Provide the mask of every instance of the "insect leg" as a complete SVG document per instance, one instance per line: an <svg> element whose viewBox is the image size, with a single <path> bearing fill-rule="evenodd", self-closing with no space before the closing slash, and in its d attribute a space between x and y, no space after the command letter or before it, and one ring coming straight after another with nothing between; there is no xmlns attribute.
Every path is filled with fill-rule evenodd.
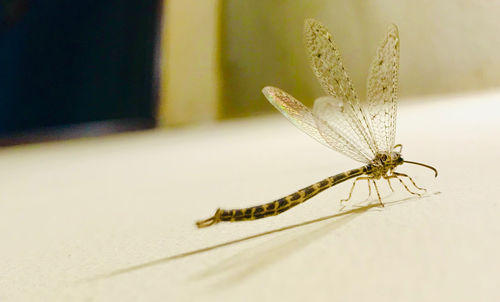
<svg viewBox="0 0 500 302"><path fill-rule="evenodd" d="M349 201L352 195L353 191L355 187L355 185L358 180L367 179L369 182L370 177L359 177L355 179L349 193L348 197L346 199L342 199L341 202L345 202ZM371 188L370 190L370 195L371 193Z"/></svg>
<svg viewBox="0 0 500 302"><path fill-rule="evenodd" d="M379 202L382 207L384 207L384 205L381 199L380 194L378 189L378 185L377 187L375 180L372 180L374 187L375 187Z"/></svg>
<svg viewBox="0 0 500 302"><path fill-rule="evenodd" d="M396 175L390 176L388 177L391 178L395 178L399 180L400 182L408 192L414 195L416 195L420 197L423 195L418 193L413 192L410 190L409 189L406 184L402 181L402 179L398 177L398 175L394 174Z"/></svg>
<svg viewBox="0 0 500 302"><path fill-rule="evenodd" d="M368 189L369 194L368 197L369 199L371 196L371 192L372 194L371 189L370 181L371 180L367 179Z"/></svg>
<svg viewBox="0 0 500 302"><path fill-rule="evenodd" d="M420 187L416 185L416 184L412 178L406 174L403 173L393 172L393 174L399 176L403 177L407 177L412 183L415 187L416 188L420 190L427 191L427 189L423 188Z"/></svg>
<svg viewBox="0 0 500 302"><path fill-rule="evenodd" d="M384 179L388 180L387 181L390 188L393 193L394 191L394 190L391 184L390 179L389 177Z"/></svg>

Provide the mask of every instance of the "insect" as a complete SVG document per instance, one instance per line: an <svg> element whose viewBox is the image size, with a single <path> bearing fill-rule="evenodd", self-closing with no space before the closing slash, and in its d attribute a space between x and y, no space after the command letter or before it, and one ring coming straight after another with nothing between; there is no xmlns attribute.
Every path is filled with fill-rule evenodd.
<svg viewBox="0 0 500 302"><path fill-rule="evenodd" d="M330 33L321 23L313 19L306 19L304 28L305 43L312 68L327 96L321 97L315 101L312 111L283 90L273 87L265 87L262 94L290 121L300 129L324 145L364 164L364 166L329 177L277 200L262 205L241 209L224 210L217 209L214 216L196 223L199 228L211 226L222 221L237 221L252 220L277 215L302 203L326 189L352 178L356 178L352 185L348 197L340 202L348 201L351 197L357 181L366 179L371 197L371 183L375 189L380 206L384 206L375 180L385 179L392 191L391 179L397 179L410 194L421 196L424 189L418 186L410 176L395 171L395 168L404 163L419 165L433 170L436 178L439 172L433 167L422 163L403 160L401 155L402 145L395 142L398 88L399 54L400 50L397 25L390 25L370 67L367 83L367 102L361 102L345 69L338 49ZM403 180L409 180L418 192L413 192Z"/></svg>

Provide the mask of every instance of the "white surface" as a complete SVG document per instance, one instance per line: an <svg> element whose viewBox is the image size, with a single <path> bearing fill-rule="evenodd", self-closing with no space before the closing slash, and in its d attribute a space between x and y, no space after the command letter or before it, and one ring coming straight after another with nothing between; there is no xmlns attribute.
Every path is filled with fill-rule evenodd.
<svg viewBox="0 0 500 302"><path fill-rule="evenodd" d="M244 207L270 201L323 178L361 165L326 148L300 132L280 116L230 122L198 129L175 131L156 131L103 138L6 148L0 151L0 197L0 301L304 301L497 301L500 297L498 287L500 267L500 217L498 175L500 94L488 94L448 99L416 101L399 109L397 142L402 143L404 158L435 165L440 174L435 180L431 171L417 166L405 165L400 167L431 192L426 198L413 198L394 182L396 193L390 194L385 183L380 183L386 202L402 200L383 209L375 208L359 213L346 215L249 240L178 259L158 263L116 275L102 276L156 260L336 213L339 208L338 200L346 197L352 182L344 183L279 216L251 222L223 223L200 231L194 227L195 220L209 217L217 207ZM367 190L362 184L352 200L363 201Z"/></svg>

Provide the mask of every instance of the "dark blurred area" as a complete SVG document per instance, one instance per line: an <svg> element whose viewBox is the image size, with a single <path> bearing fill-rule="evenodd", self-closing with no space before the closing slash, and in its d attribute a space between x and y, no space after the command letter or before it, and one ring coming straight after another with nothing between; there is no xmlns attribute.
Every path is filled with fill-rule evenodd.
<svg viewBox="0 0 500 302"><path fill-rule="evenodd" d="M5 144L57 138L61 136L74 136L83 131L84 135L93 134L92 125L96 125L95 132L106 132L153 127L156 105L157 83L156 56L161 10L161 0L98 1L94 0L78 1L64 0L42 1L18 0L5 0L0 3L0 144Z"/></svg>

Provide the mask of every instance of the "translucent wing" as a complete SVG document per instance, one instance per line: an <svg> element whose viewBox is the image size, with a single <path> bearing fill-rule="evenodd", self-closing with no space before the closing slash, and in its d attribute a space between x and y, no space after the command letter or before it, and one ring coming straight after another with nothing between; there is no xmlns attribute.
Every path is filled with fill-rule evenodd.
<svg viewBox="0 0 500 302"><path fill-rule="evenodd" d="M344 102L330 96L327 96L316 99L314 104L313 113L316 117L324 121L331 129L345 140L349 142L352 147L363 157L365 162L369 162L374 156L369 148L367 148L363 141L358 138L362 136L357 127L351 127L351 123L345 107ZM326 138L327 142L334 138Z"/></svg>
<svg viewBox="0 0 500 302"><path fill-rule="evenodd" d="M358 105L358 96L346 71L339 51L331 35L325 27L319 22L313 19L306 19L304 27L304 40L312 68L322 87L326 93L337 98L345 103L356 103L353 105Z"/></svg>
<svg viewBox="0 0 500 302"><path fill-rule="evenodd" d="M359 150L359 146L355 145L351 139L343 133L331 128L328 123L317 116L301 103L290 95L279 88L271 87L264 87L263 93L271 104L276 108L291 122L300 129L324 145L348 156L356 160L363 162L368 162L372 157L368 157Z"/></svg>
<svg viewBox="0 0 500 302"><path fill-rule="evenodd" d="M368 115L363 110L360 105L359 99L354 89L351 81L345 69L338 49L334 42L332 37L326 28L316 20L308 19L305 23L304 33L305 43L313 70L325 92L343 103L343 114L340 116L344 119L342 128L348 127L351 128L352 140L356 140L363 153L370 153L372 159L378 151L372 132L371 125L368 120ZM329 112L323 115L321 111L317 109L316 113L320 118L329 119ZM328 120L330 124L337 122L334 120Z"/></svg>
<svg viewBox="0 0 500 302"><path fill-rule="evenodd" d="M271 104L277 109L291 122L297 127L321 143L328 147L330 147L318 130L315 119L311 111L299 101L284 91L278 88L268 86L263 89L262 92Z"/></svg>
<svg viewBox="0 0 500 302"><path fill-rule="evenodd" d="M379 151L391 152L395 143L395 136L397 108L398 86L399 56L400 51L398 29L393 23L388 29L384 39L377 50L376 55L371 65L367 84L368 110L370 126L373 131L375 142Z"/></svg>

